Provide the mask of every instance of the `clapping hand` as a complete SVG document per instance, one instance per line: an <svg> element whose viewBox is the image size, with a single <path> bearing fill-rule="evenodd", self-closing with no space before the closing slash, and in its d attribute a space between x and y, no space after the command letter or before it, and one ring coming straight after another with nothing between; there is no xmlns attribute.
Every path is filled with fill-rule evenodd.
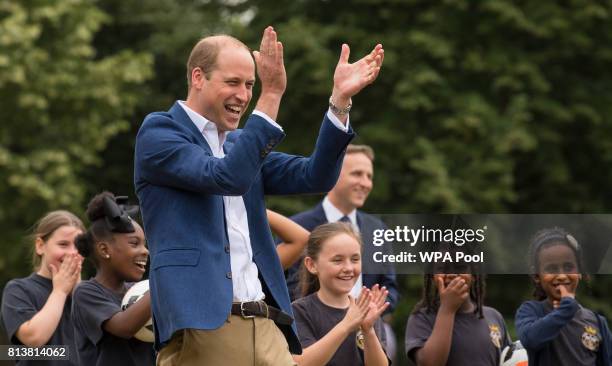
<svg viewBox="0 0 612 366"><path fill-rule="evenodd" d="M377 77L380 71L384 57L384 51L381 44L377 44L370 53L354 63L348 63L350 51L348 44L343 44L340 57L334 73L334 85L332 93L332 99L335 105L342 108L348 105L351 97L355 95L365 87L373 82Z"/></svg>
<svg viewBox="0 0 612 366"><path fill-rule="evenodd" d="M388 291L385 287L381 287L376 283L371 290L371 297L372 299L369 304L369 309L366 315L361 324L361 329L365 332L371 329L376 321L387 308L390 303L386 302Z"/></svg>
<svg viewBox="0 0 612 366"><path fill-rule="evenodd" d="M368 313L370 304L372 299L372 295L370 294L370 290L364 287L360 295L356 301L353 297L349 295L350 304L346 314L342 321L348 327L349 331L356 331L365 318Z"/></svg>
<svg viewBox="0 0 612 366"><path fill-rule="evenodd" d="M283 57L283 44L277 40L277 34L272 26L268 26L265 30L262 38L259 51L253 51L253 55L257 66L257 72L261 82L262 94L267 93L282 95L286 88L287 80Z"/></svg>

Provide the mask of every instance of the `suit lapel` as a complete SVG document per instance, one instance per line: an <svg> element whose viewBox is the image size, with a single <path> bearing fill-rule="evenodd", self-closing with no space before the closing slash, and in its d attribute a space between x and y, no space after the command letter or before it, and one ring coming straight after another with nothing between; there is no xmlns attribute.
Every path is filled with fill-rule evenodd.
<svg viewBox="0 0 612 366"><path fill-rule="evenodd" d="M371 258L372 253L373 255L374 248L372 244L373 230L377 228L373 224L371 220L358 210L357 213L357 221L362 239L363 245L363 255ZM369 262L364 261L364 267Z"/></svg>
<svg viewBox="0 0 612 366"><path fill-rule="evenodd" d="M212 156L213 154L211 149L204 137L182 107L181 107L177 101L171 108L169 111L173 118L173 120L189 129L195 137L199 145L203 147L206 151L206 152Z"/></svg>
<svg viewBox="0 0 612 366"><path fill-rule="evenodd" d="M362 213L358 209L356 212L356 218L358 229L359 227L360 232L364 231L369 230L371 229L369 224L369 220L366 220Z"/></svg>
<svg viewBox="0 0 612 366"><path fill-rule="evenodd" d="M322 200L314 209L313 215L315 222L314 228L320 225L328 223L326 215L322 205Z"/></svg>

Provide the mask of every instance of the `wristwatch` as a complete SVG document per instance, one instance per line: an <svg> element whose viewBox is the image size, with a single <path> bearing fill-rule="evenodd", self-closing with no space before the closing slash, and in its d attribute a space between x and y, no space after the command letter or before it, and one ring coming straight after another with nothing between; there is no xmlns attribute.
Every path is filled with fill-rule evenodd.
<svg viewBox="0 0 612 366"><path fill-rule="evenodd" d="M329 107L331 111L335 114L340 115L345 115L349 113L352 107L352 102L349 98L349 103L346 107L342 108L338 108L334 103L332 98L330 95L329 103Z"/></svg>

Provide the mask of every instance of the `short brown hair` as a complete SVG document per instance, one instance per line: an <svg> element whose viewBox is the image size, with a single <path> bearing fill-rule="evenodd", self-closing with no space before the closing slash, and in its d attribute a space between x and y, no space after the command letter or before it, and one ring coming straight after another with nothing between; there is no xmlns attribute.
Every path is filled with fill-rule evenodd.
<svg viewBox="0 0 612 366"><path fill-rule="evenodd" d="M191 89L191 76L193 69L197 67L201 68L206 78L209 79L211 73L216 68L218 55L222 47L223 46L229 44L239 47L244 47L250 54L250 49L242 42L236 38L225 34L220 34L218 35L214 35L203 38L193 47L187 62L187 77L188 89Z"/></svg>
<svg viewBox="0 0 612 366"><path fill-rule="evenodd" d="M71 212L63 210L56 210L48 213L39 220L35 225L32 231L32 237L34 244L39 237L44 243L51 237L56 230L63 226L69 226L77 228L84 232L85 228L81 220ZM36 244L32 248L32 265L35 271L39 269L41 262L41 256L36 253Z"/></svg>
<svg viewBox="0 0 612 366"><path fill-rule="evenodd" d="M370 146L366 145L361 145L349 144L347 147L346 154L349 155L347 154L361 153L367 156L371 161L373 163L375 159L375 155L373 150Z"/></svg>

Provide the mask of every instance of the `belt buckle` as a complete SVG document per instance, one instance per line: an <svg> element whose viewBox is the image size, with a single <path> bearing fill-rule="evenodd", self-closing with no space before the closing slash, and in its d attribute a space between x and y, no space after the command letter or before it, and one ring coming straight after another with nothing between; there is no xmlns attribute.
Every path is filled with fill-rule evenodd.
<svg viewBox="0 0 612 366"><path fill-rule="evenodd" d="M244 304L247 302L241 302L240 305L240 311L241 315L244 319L248 319L255 318L255 315L245 315L244 310L245 312Z"/></svg>

